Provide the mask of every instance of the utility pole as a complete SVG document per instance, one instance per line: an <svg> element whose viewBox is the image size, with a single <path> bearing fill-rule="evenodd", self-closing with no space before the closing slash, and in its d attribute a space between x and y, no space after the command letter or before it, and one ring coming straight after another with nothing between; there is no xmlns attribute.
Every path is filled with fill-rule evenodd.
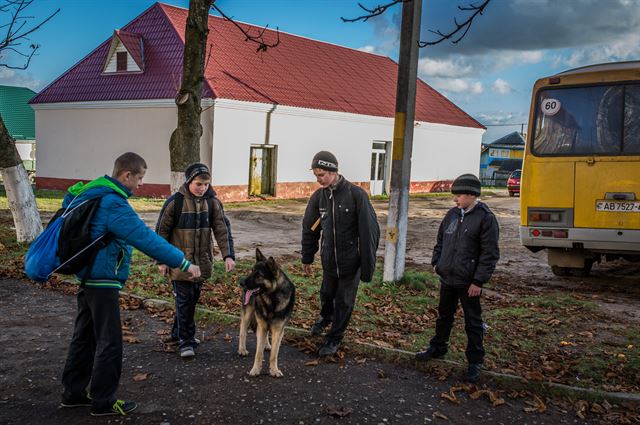
<svg viewBox="0 0 640 425"><path fill-rule="evenodd" d="M386 236L383 281L398 281L404 275L410 177L414 126L418 55L418 43L420 35L422 0L411 0L402 3L402 17L396 102L396 109L394 127L389 205Z"/></svg>

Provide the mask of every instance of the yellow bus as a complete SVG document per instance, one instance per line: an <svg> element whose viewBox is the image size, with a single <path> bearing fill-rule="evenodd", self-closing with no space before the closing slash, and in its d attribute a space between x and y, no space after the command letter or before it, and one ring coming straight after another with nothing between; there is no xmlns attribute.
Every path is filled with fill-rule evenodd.
<svg viewBox="0 0 640 425"><path fill-rule="evenodd" d="M640 261L640 61L593 65L570 70L537 81L533 89L521 184L520 240L524 246L535 252L547 248L548 262L554 274L588 276L594 262L606 261L621 257L631 261Z"/></svg>

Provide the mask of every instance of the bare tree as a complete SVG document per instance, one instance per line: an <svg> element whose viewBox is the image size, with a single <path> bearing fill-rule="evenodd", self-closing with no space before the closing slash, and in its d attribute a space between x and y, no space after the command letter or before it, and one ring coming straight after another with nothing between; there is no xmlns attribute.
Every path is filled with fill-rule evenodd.
<svg viewBox="0 0 640 425"><path fill-rule="evenodd" d="M42 230L42 224L28 176L16 147L15 141L10 135L0 116L0 173L3 179L10 209L13 217L18 242L31 242ZM58 13L60 8L43 20L31 25L34 17L25 14L25 10L32 4L34 0L5 0L0 6L0 16L9 18L3 21L9 22L0 26L0 30L4 33L0 39L0 67L22 70L26 69L40 46L30 42L30 36Z"/></svg>
<svg viewBox="0 0 640 425"><path fill-rule="evenodd" d="M183 172L189 164L200 161L200 139L202 135L201 116L201 97L206 61L206 51L208 32L208 23L209 11L212 7L224 18L234 24L245 36L245 40L257 44L257 52L264 52L271 48L276 47L279 43L279 34L275 42L269 44L264 38L265 28L261 30L243 26L239 24L225 14L214 4L216 0L190 0L185 32L185 41L181 87L176 97L176 102L178 109L178 124L170 139L171 191L176 191L183 182Z"/></svg>
<svg viewBox="0 0 640 425"><path fill-rule="evenodd" d="M462 31L458 38L452 40L452 44L457 44L465 37L477 15L482 15L491 0L485 0L478 4L470 4L467 6L458 6L459 10L464 12L469 11L473 12L464 22L460 23L454 17L454 23L456 28L445 34L439 30L429 30L429 32L438 35L438 39L431 41L419 41L417 45L421 48L438 44L453 37ZM370 8L358 3L359 7L366 12L364 15L353 18L347 18L341 17L343 22L356 22L361 21L365 22L372 18L383 14L390 8L398 4L405 3L409 3L413 0L394 0L389 3Z"/></svg>

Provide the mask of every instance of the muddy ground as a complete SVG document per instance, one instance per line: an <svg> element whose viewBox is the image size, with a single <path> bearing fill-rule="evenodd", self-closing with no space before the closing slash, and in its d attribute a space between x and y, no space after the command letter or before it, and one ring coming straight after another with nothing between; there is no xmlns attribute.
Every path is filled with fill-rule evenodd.
<svg viewBox="0 0 640 425"><path fill-rule="evenodd" d="M577 419L571 405L546 400L545 412L537 412L538 401L530 395L512 399L507 392L496 393L506 402L494 408L486 396L473 400L464 392L457 392L458 405L440 396L459 383L454 377L440 382L436 377L413 369L350 355L335 363L322 362L315 366L307 364L315 358L285 343L280 352L280 368L286 376L277 380L266 374L253 378L247 376L253 358L239 358L237 354L237 329L214 324L206 326L198 334L204 338L194 360L184 361L174 352L167 352L160 340L169 328L165 322L143 310L123 310L123 321L130 334L128 339L138 343L125 343L123 375L120 382L119 397L138 401L139 409L125 417L90 418L88 408L59 409L61 389L60 379L75 312L75 298L60 292L39 289L35 284L14 280L0 280L0 398L0 424L83 424L87 423L162 424L428 424L432 423L471 424L567 424L602 423L603 418L589 416L586 421ZM249 351L254 351L254 338L250 334Z"/></svg>

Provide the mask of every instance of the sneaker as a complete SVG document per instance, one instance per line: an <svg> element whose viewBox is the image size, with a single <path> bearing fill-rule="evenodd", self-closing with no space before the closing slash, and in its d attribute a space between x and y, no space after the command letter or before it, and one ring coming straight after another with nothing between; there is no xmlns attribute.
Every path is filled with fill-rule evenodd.
<svg viewBox="0 0 640 425"><path fill-rule="evenodd" d="M193 347L188 346L180 349L180 356L183 358L190 358L195 356L195 351Z"/></svg>
<svg viewBox="0 0 640 425"><path fill-rule="evenodd" d="M179 342L179 338L172 336L170 336L162 340L163 343L170 345L178 344ZM201 340L197 338L194 337L193 342L198 345L201 343Z"/></svg>
<svg viewBox="0 0 640 425"><path fill-rule="evenodd" d="M465 382L474 383L478 381L479 380L481 371L482 365L481 363L469 363L467 372L463 378Z"/></svg>
<svg viewBox="0 0 640 425"><path fill-rule="evenodd" d="M59 407L65 408L84 407L88 407L92 405L92 400L88 393L87 394L78 396L71 396L67 397L63 395L62 400Z"/></svg>
<svg viewBox="0 0 640 425"><path fill-rule="evenodd" d="M310 329L310 333L315 336L319 336L323 333L325 328L331 324L331 321L323 318L320 318L314 323Z"/></svg>
<svg viewBox="0 0 640 425"><path fill-rule="evenodd" d="M432 359L442 359L446 353L444 353L431 346L429 346L426 350L415 353L415 358L417 361L424 362L428 361Z"/></svg>
<svg viewBox="0 0 640 425"><path fill-rule="evenodd" d="M120 415L125 415L131 412L137 408L137 403L133 401L118 400L111 406L100 408L92 406L90 414L93 416Z"/></svg>
<svg viewBox="0 0 640 425"><path fill-rule="evenodd" d="M338 350L338 348L340 344L340 342L334 341L327 341L319 350L318 354L320 357L324 357L334 355Z"/></svg>

